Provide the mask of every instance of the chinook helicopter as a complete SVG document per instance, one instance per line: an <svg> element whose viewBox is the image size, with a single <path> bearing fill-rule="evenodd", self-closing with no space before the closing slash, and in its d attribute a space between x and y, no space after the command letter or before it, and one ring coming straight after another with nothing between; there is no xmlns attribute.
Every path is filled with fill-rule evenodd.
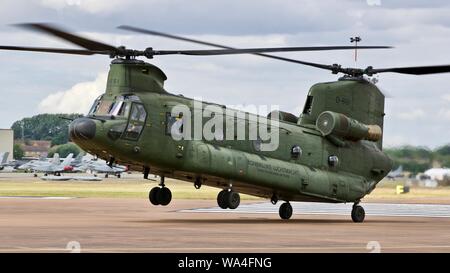
<svg viewBox="0 0 450 273"><path fill-rule="evenodd" d="M112 58L105 93L96 99L88 115L73 120L69 126L69 133L72 140L84 150L108 161L109 166L117 163L129 165L133 170L143 170L144 179L148 179L150 171L162 177L159 186L150 189L149 200L153 205L168 205L173 197L165 182L165 177L191 182L198 189L203 185L222 188L217 197L218 206L223 209L236 209L240 203L240 193L247 194L270 199L274 206L280 199L285 202L278 208L281 219L290 219L293 212L290 201L340 203L353 202L351 217L354 222L364 222L365 211L359 204L362 198L373 191L377 184L392 170L392 161L382 150L384 109L385 96L366 76L389 72L418 75L450 72L450 65L375 69L371 66L364 69L343 67L337 64L325 65L266 54L272 52L390 48L385 46L339 46L236 49L226 46L129 26L121 26L120 29L151 35L155 35L220 48L205 50L156 50L149 48L142 51L113 46L82 37L48 24L22 24L21 26L59 37L85 49L73 49L1 46L1 50L13 50L82 55L102 54ZM266 117L230 109L223 105L203 102L170 93L164 89L165 73L157 67L136 58L173 54L199 56L238 54L251 54L328 70L335 74L342 73L338 81L314 84L309 90L303 110L299 117L282 111L273 111ZM222 131L215 129L213 138L190 138L189 125L199 123L202 129L221 110L226 112L224 124ZM245 128L258 127L277 132L278 144L262 150L268 139L258 135L253 139L241 139L236 132L238 125Z"/></svg>

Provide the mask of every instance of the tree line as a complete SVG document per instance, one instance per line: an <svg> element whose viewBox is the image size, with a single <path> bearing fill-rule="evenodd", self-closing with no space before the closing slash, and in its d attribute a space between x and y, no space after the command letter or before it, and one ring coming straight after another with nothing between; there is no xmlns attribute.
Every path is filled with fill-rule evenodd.
<svg viewBox="0 0 450 273"><path fill-rule="evenodd" d="M23 140L26 144L31 140L43 140L51 142L51 147L48 156L51 157L54 153L58 153L61 157L65 157L70 153L74 153L75 157L82 151L78 146L73 143L68 143L69 141L68 127L71 119L74 119L81 116L80 114L40 114L35 116L24 118L13 123L11 127L14 133L14 140ZM19 159L24 156L24 152L20 145L16 144L14 146L14 158Z"/></svg>

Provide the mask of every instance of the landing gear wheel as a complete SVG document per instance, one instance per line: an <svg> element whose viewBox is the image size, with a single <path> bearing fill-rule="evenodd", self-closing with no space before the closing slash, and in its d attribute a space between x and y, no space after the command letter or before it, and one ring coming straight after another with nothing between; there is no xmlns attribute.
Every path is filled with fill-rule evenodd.
<svg viewBox="0 0 450 273"><path fill-rule="evenodd" d="M226 190L221 190L223 191L220 191L217 197L217 202L219 207L223 209L227 209L228 208L227 197L229 194L230 193Z"/></svg>
<svg viewBox="0 0 450 273"><path fill-rule="evenodd" d="M108 178L109 175L107 174L105 174L105 178Z"/></svg>
<svg viewBox="0 0 450 273"><path fill-rule="evenodd" d="M171 201L172 197L172 193L171 193L170 189L169 189L165 187L161 187L157 195L157 199L159 204L163 206L167 206Z"/></svg>
<svg viewBox="0 0 450 273"><path fill-rule="evenodd" d="M232 191L231 191L224 197L226 197L227 205L228 203L228 208L232 209L236 209L239 206L240 202L240 197L239 193Z"/></svg>
<svg viewBox="0 0 450 273"><path fill-rule="evenodd" d="M363 208L364 207L362 207L358 205L354 205L351 213L351 217L354 223L360 223L364 221L365 216L365 212Z"/></svg>
<svg viewBox="0 0 450 273"><path fill-rule="evenodd" d="M162 188L156 187L154 187L154 189L153 187L149 193L149 199L151 203L151 204L156 205L154 206L161 204L158 201L157 195L158 196L161 189Z"/></svg>
<svg viewBox="0 0 450 273"><path fill-rule="evenodd" d="M288 202L286 202L282 204L279 209L279 214L282 219L287 220L291 218L293 211L291 204Z"/></svg>

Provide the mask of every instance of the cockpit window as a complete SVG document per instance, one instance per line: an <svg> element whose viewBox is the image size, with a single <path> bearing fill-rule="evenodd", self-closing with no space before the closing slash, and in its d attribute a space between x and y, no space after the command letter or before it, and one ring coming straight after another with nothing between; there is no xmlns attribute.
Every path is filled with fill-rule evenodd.
<svg viewBox="0 0 450 273"><path fill-rule="evenodd" d="M112 101L102 100L104 101L100 101L98 108L96 112L97 115L108 115L113 107L114 106L114 102Z"/></svg>
<svg viewBox="0 0 450 273"><path fill-rule="evenodd" d="M134 95L118 96L113 100L103 99L103 95L97 98L90 110L88 115L112 116L117 116L128 117L129 112L131 107L131 101L140 101L138 97Z"/></svg>

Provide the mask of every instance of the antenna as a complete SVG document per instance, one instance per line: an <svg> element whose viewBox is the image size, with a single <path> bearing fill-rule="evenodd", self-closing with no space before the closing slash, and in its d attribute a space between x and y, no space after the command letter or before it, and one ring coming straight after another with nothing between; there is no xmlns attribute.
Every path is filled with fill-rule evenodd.
<svg viewBox="0 0 450 273"><path fill-rule="evenodd" d="M351 37L350 40L351 43L355 43L355 54L354 52L355 64L357 61L357 56L358 42L360 42L363 40L358 36L354 37Z"/></svg>

